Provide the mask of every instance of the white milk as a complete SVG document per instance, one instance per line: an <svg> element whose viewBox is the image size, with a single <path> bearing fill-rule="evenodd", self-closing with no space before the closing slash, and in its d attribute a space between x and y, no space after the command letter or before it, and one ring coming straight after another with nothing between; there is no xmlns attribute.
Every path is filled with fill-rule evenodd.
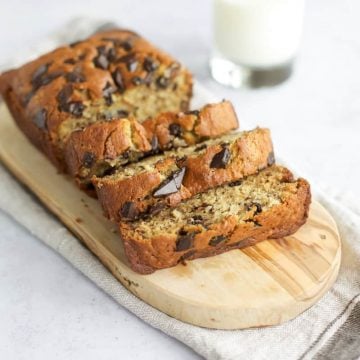
<svg viewBox="0 0 360 360"><path fill-rule="evenodd" d="M280 65L290 61L294 58L298 49L301 37L304 5L304 0L214 0L214 34L215 48L222 56L236 63L252 67L265 68Z"/></svg>

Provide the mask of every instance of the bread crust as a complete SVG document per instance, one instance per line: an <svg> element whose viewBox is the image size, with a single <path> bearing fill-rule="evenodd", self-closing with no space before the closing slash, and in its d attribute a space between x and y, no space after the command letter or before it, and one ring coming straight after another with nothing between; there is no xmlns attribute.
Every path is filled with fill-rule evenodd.
<svg viewBox="0 0 360 360"><path fill-rule="evenodd" d="M164 234L147 239L133 229L131 223L121 222L119 226L121 236L130 265L133 270L142 274L148 274L160 269L171 267L186 260L212 256L234 249L238 249L253 245L263 240L281 238L296 232L299 227L304 224L308 216L309 207L311 200L310 186L306 180L300 178L296 181L297 187L297 192L289 196L280 204L274 206L270 209L256 215L253 222L243 222L239 223L235 217L230 215L224 218L220 222L211 224L207 230L195 235L192 248L182 251L176 251L177 236ZM216 246L209 246L210 239L225 234L228 240L220 243ZM284 181L293 181L291 173L285 168L284 173Z"/></svg>
<svg viewBox="0 0 360 360"><path fill-rule="evenodd" d="M110 121L102 121L89 125L83 129L72 132L65 146L65 158L68 172L75 178L80 187L86 187L92 175L101 176L98 170L101 166L103 171L114 166L125 165L157 152L184 146L192 145L204 140L222 135L238 127L237 117L232 105L228 100L214 104L209 104L197 111L176 113L170 112L163 113L153 118L148 119L141 123L132 118L127 118ZM91 165L86 161L89 156L93 160Z"/></svg>
<svg viewBox="0 0 360 360"><path fill-rule="evenodd" d="M222 151L223 147L219 144L209 146L205 151L198 153L196 152L189 156L179 165L176 157L165 157L156 163L152 171L143 172L124 179L118 179L110 177L94 178L93 182L100 202L107 217L114 221L121 221L121 210L125 203L132 202L136 207L139 215L153 212L154 207L175 206L183 200L214 187L241 179L246 176L253 174L269 165L269 160L273 161L273 148L269 129L258 128L252 131L245 132L229 145L231 155L229 163L223 168L212 168L211 164L215 155ZM163 182L164 173L168 173L170 169L180 169L184 167L186 169L180 190L172 194L158 198L153 197L154 192Z"/></svg>
<svg viewBox="0 0 360 360"><path fill-rule="evenodd" d="M182 133L180 137L185 140L185 145L192 145L207 139L217 137L227 133L239 127L239 123L234 109L230 101L223 101L219 103L208 104L199 110L179 113L178 114L167 112L160 115L152 119L145 120L142 124L146 130L149 141L156 135L160 150L167 150L171 148L178 147L174 143L174 138L180 138L172 136L170 126L173 124L179 125Z"/></svg>
<svg viewBox="0 0 360 360"><path fill-rule="evenodd" d="M116 118L116 101L125 104L127 113L143 120L147 117L156 115L159 111L187 111L192 93L192 76L188 71L172 58L135 33L127 30L118 29L98 33L83 41L59 48L14 70L3 73L0 77L0 91L17 124L33 143L50 158L55 165L63 172L66 168L63 157L62 143L69 133L77 127L83 118L94 122L99 114ZM152 96L151 103L158 104L151 109L142 105L141 97L145 93ZM173 93L171 105L165 101Z"/></svg>
<svg viewBox="0 0 360 360"><path fill-rule="evenodd" d="M147 153L151 151L151 145L147 139L144 128L134 119L119 119L108 122L99 122L88 126L82 130L74 131L66 143L64 151L67 171L76 181L81 188L84 188L90 181L91 176L96 175L99 170L99 167L103 167L104 171L111 166L112 162L116 160L119 156L128 154L129 149L135 148L138 156L136 160L143 157ZM126 164L128 161L125 156L119 164Z"/></svg>

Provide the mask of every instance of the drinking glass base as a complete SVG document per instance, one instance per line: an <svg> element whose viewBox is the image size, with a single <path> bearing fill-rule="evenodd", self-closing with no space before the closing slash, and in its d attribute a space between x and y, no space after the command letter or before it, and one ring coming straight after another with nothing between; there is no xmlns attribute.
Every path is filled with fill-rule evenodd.
<svg viewBox="0 0 360 360"><path fill-rule="evenodd" d="M254 88L274 86L284 82L291 76L293 68L293 60L281 65L268 68L259 68L246 66L238 64L218 56L213 56L210 60L209 64L212 77L218 82L224 85L230 86L234 88L238 88L245 87Z"/></svg>

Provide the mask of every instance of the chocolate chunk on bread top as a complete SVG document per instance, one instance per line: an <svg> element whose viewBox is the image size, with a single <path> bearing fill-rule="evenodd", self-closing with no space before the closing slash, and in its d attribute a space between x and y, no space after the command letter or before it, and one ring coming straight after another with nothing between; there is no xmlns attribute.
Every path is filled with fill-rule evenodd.
<svg viewBox="0 0 360 360"><path fill-rule="evenodd" d="M254 130L227 135L185 148L180 148L158 156L151 157L119 169L115 173L101 178L95 177L93 181L97 194L106 216L115 222L124 219L132 221L137 219L155 214L165 207L169 206L173 207L183 200L216 186L235 181L255 173L273 163L274 161L273 149L269 130L258 128Z"/></svg>
<svg viewBox="0 0 360 360"><path fill-rule="evenodd" d="M112 30L98 33L83 41L59 48L17 69L6 72L0 76L0 90L13 116L20 127L33 143L46 153L59 169L64 170L63 151L64 144L72 132L98 120L105 120L132 115L139 121L155 116L159 113L169 111L174 112L187 111L192 91L192 78L189 72L175 60L132 31L124 30Z"/></svg>
<svg viewBox="0 0 360 360"><path fill-rule="evenodd" d="M72 132L65 144L65 158L68 171L77 181L81 188L87 187L92 176L100 177L125 164L135 162L146 156L155 154L169 149L188 146L208 139L222 135L238 127L238 122L234 109L230 102L225 101L215 104L209 104L198 110L178 113L167 112L146 120L142 124L133 118L118 119L110 121L100 121L89 125L84 128Z"/></svg>
<svg viewBox="0 0 360 360"><path fill-rule="evenodd" d="M121 222L119 226L121 236L130 265L134 271L145 274L159 269L171 267L186 260L215 255L233 249L237 249L252 245L262 240L280 238L293 233L306 221L311 197L309 184L303 179L295 180L290 171L282 167L274 165L240 181L209 190L181 203L175 208L169 208L163 209L151 217L133 222ZM133 211L130 204L128 211Z"/></svg>

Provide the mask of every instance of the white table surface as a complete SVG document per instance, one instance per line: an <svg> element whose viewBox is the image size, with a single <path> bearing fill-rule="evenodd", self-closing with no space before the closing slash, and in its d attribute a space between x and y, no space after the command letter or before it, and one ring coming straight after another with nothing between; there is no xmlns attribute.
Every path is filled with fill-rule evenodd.
<svg viewBox="0 0 360 360"><path fill-rule="evenodd" d="M354 202L359 198L360 132L360 2L356 0L327 0L307 1L304 39L295 74L290 81L276 88L256 90L230 90L215 83L209 78L207 61L211 46L211 2L204 0L161 1L117 0L110 1L80 0L47 1L0 0L0 64L42 38L72 17L85 15L112 19L137 30L184 62L208 88L220 97L231 99L236 106L240 120L247 128L259 125L271 127L276 151L297 169L308 177L312 183L318 183L329 192L333 190L337 193L347 192ZM0 359L150 359L197 359L197 355L185 346L147 325L122 308L62 258L44 245L11 219L0 212Z"/></svg>

